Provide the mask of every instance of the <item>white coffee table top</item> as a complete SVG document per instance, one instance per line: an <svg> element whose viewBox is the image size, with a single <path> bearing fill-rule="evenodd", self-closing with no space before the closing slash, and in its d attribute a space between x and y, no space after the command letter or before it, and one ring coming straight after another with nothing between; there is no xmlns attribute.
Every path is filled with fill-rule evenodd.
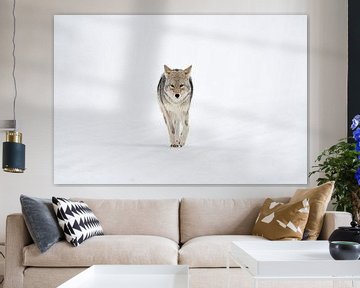
<svg viewBox="0 0 360 288"><path fill-rule="evenodd" d="M188 266L182 265L94 265L57 287L60 288L116 288L120 287L123 288L188 288Z"/></svg>
<svg viewBox="0 0 360 288"><path fill-rule="evenodd" d="M360 260L334 260L329 253L329 245L328 241L261 241L257 242L251 241L237 241L232 243L230 252L235 261L241 266L246 268L254 277L272 277L277 278L282 277L360 277Z"/></svg>

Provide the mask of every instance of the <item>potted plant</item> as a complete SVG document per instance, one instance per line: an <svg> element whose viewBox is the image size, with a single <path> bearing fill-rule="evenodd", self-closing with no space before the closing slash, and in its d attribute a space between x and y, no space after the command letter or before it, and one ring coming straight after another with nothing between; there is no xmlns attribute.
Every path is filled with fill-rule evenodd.
<svg viewBox="0 0 360 288"><path fill-rule="evenodd" d="M359 223L360 217L360 115L357 115L353 118L351 128L353 132L353 137L349 137L349 139L342 139L336 144L326 149L319 155L315 161L316 165L312 166L313 170L309 174L309 176L319 173L316 181L319 185L329 181L335 181L334 191L332 196L333 202L337 211L347 211L353 214L353 219Z"/></svg>

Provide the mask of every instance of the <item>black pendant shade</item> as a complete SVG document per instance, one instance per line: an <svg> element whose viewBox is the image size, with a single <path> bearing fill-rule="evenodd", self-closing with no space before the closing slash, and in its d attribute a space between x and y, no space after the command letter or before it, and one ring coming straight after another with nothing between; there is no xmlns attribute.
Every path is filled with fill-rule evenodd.
<svg viewBox="0 0 360 288"><path fill-rule="evenodd" d="M25 146L22 142L22 133L15 131L6 131L6 140L3 144L3 155L2 160L3 158L2 167L5 172L16 173L23 173L25 169Z"/></svg>

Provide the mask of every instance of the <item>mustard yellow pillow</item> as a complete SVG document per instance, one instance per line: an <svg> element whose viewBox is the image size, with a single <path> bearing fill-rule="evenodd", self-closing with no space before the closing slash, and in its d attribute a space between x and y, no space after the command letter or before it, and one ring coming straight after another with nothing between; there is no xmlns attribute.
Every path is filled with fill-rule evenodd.
<svg viewBox="0 0 360 288"><path fill-rule="evenodd" d="M289 203L294 203L308 198L310 206L310 211L308 221L305 228L304 240L316 240L320 233L322 228L324 215L328 205L331 198L334 187L334 181L331 181L314 188L298 189L294 195L291 199Z"/></svg>
<svg viewBox="0 0 360 288"><path fill-rule="evenodd" d="M265 201L260 211L252 232L253 235L262 236L270 240L302 240L304 229L308 219L309 213L309 203L307 199L295 203L291 203L286 204L274 201L268 197Z"/></svg>

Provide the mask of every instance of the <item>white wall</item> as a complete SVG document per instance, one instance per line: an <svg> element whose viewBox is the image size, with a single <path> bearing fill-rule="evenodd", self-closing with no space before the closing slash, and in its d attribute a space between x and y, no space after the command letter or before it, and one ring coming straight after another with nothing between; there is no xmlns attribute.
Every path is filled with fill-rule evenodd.
<svg viewBox="0 0 360 288"><path fill-rule="evenodd" d="M347 2L343 0L228 0L217 1L183 0L160 0L148 1L132 0L82 1L78 0L46 1L36 0L28 1L22 0L17 3L17 75L19 96L17 113L27 150L27 171L22 175L4 173L0 172L0 242L5 240L5 220L7 214L20 211L19 194L25 194L39 197L62 196L76 196L98 198L166 198L189 197L247 197L284 196L291 195L296 187L292 186L218 186L122 186L112 185L90 186L54 186L53 181L53 14L62 14L226 14L309 14L309 66L308 70L309 90L309 167L321 150L346 135L346 101L347 41ZM12 119L11 104L13 92L11 73L11 41L12 25L11 10L12 0L2 0L0 6L0 119ZM308 185L315 185L312 178Z"/></svg>

